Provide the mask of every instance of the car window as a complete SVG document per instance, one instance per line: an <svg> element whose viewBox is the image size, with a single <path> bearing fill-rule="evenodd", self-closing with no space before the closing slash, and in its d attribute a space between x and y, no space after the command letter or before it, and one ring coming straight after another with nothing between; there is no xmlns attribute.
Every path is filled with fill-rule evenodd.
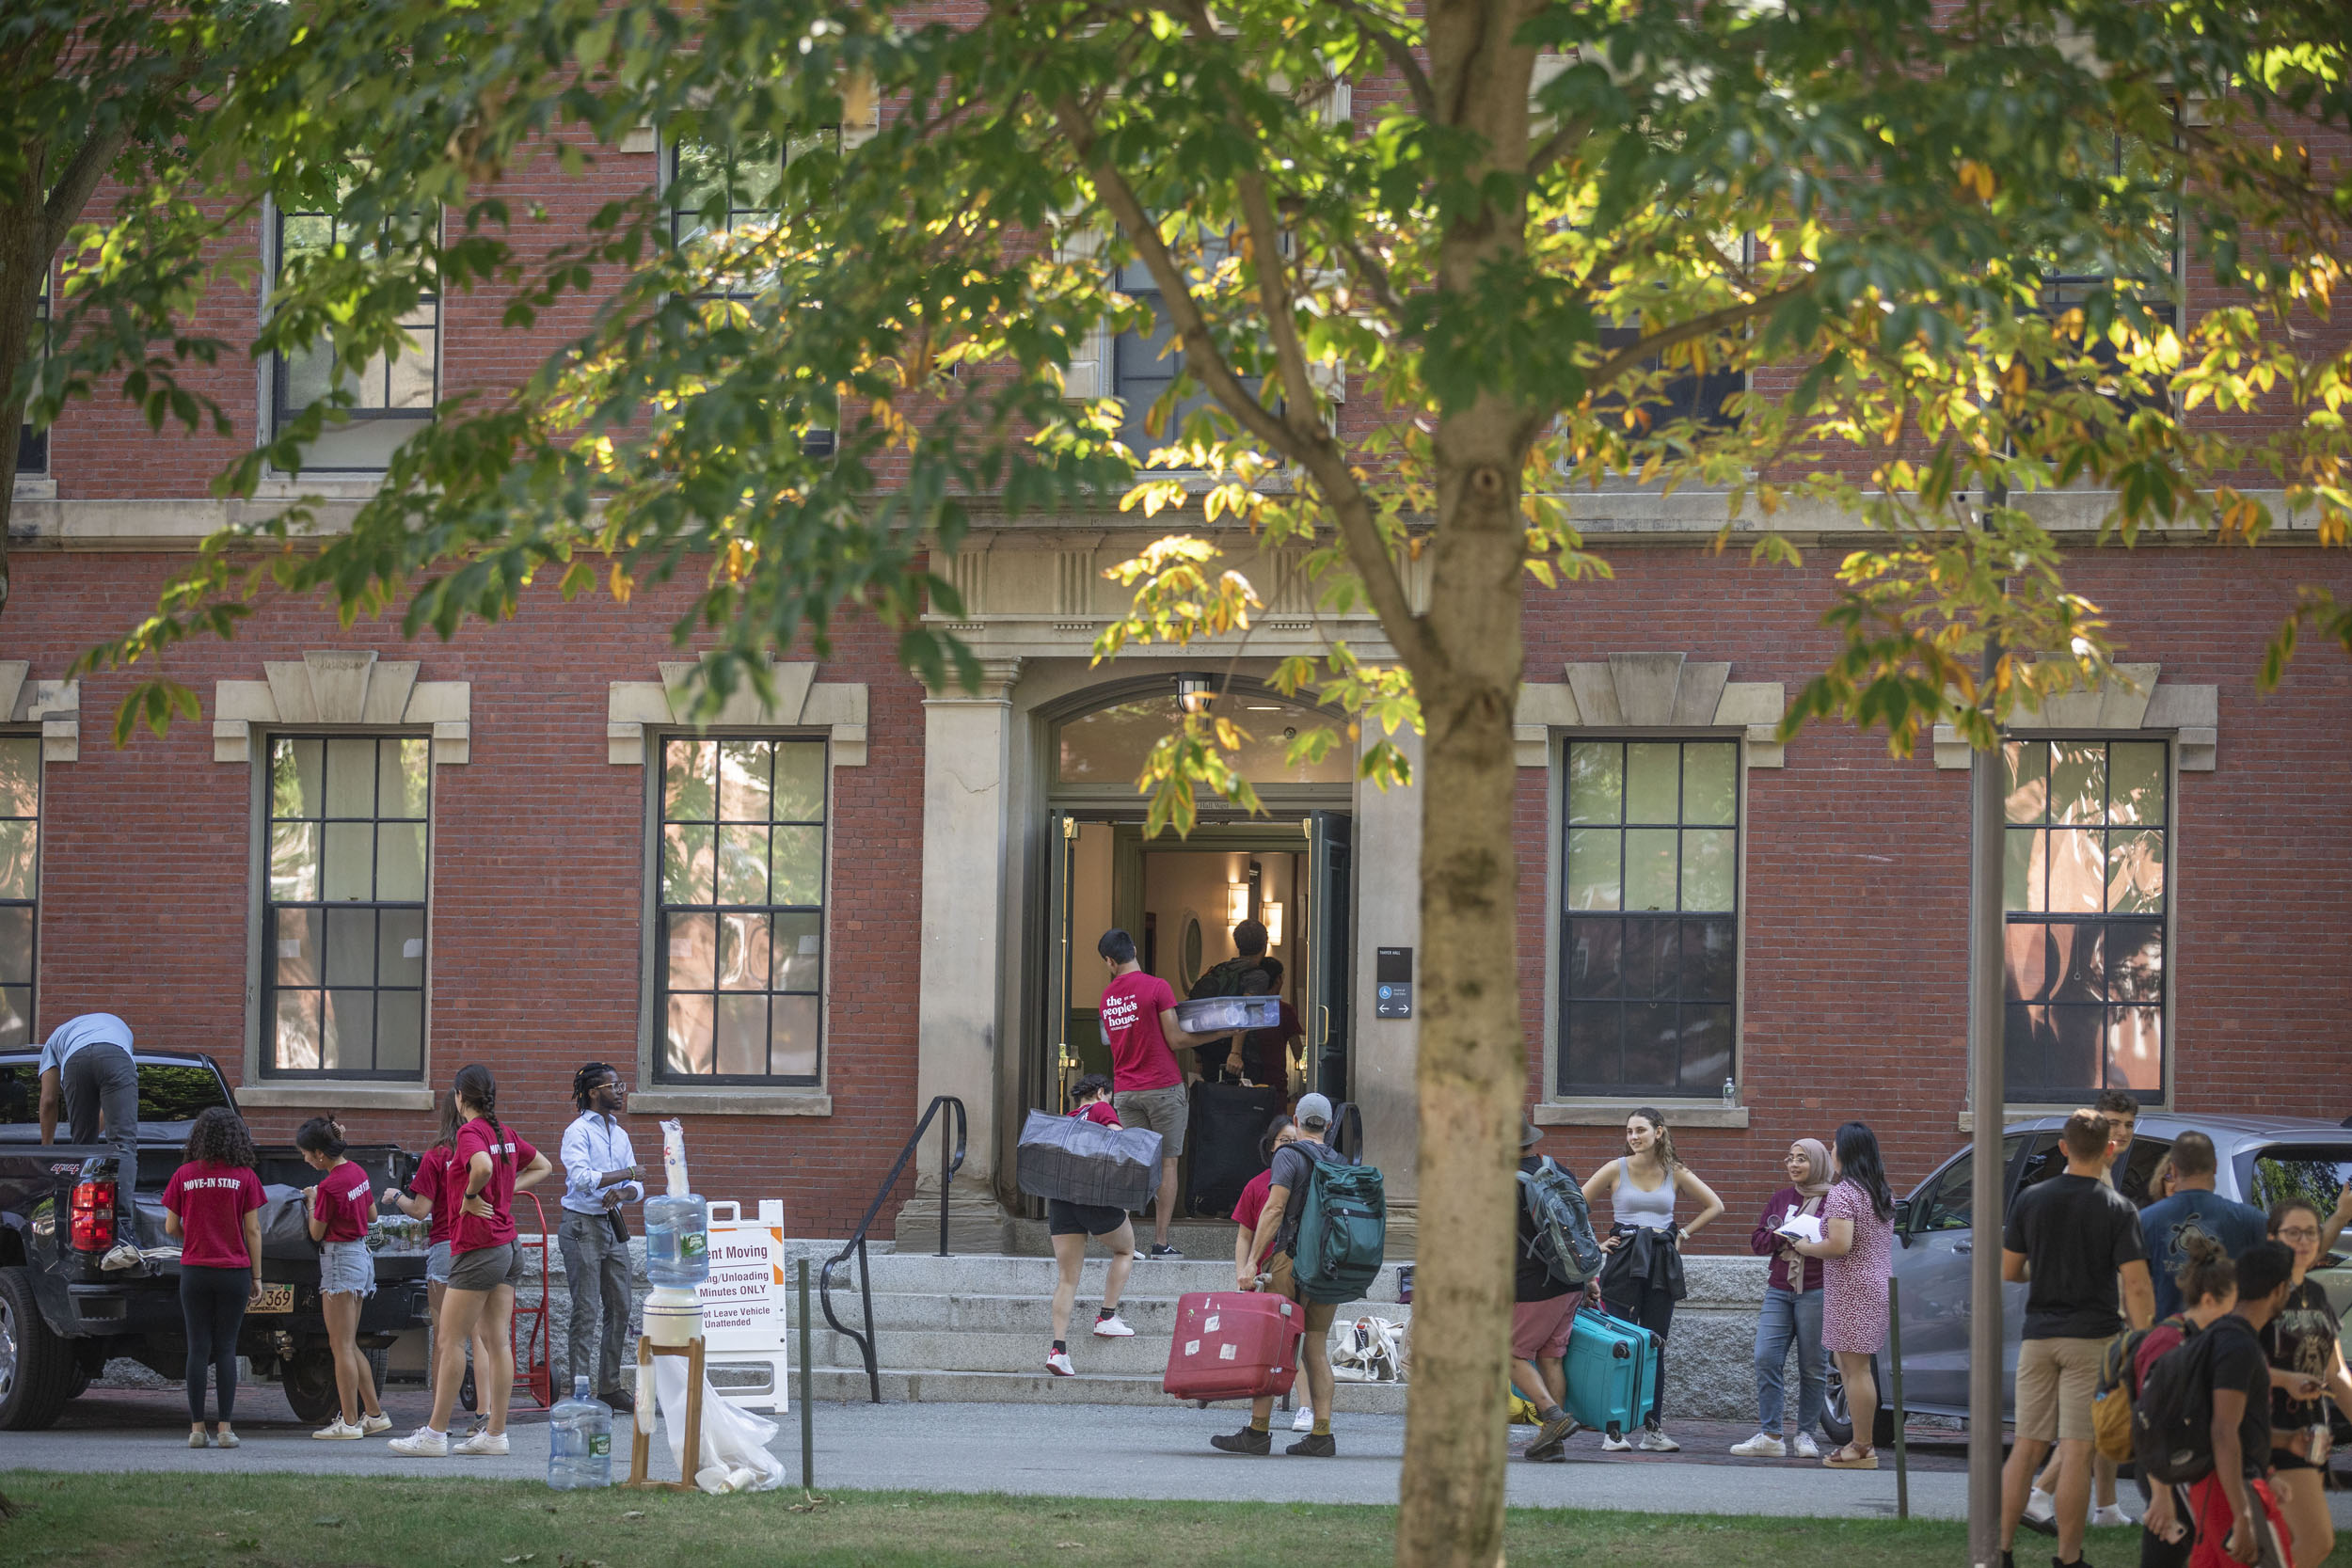
<svg viewBox="0 0 2352 1568"><path fill-rule="evenodd" d="M2283 1198L2296 1197L2314 1205L2323 1216L2331 1212L2347 1178L2352 1178L2352 1146L2278 1145L2265 1148L2241 1161L2240 1180L2249 1202L2265 1211Z"/></svg>
<svg viewBox="0 0 2352 1568"><path fill-rule="evenodd" d="M1915 1232L1968 1230L1973 1225L1972 1191L1973 1153L1965 1151L1929 1181L1915 1204L1918 1215L1914 1226ZM2008 1134L2003 1141L2004 1167L2014 1161L2026 1143L2025 1134Z"/></svg>
<svg viewBox="0 0 2352 1568"><path fill-rule="evenodd" d="M2149 1201L2149 1180L2169 1148L2169 1141L2138 1134L2115 1169L2117 1189L2140 1208ZM2027 1160L2018 1184L2019 1194L2037 1183L2065 1173L2068 1158L2056 1133Z"/></svg>
<svg viewBox="0 0 2352 1568"><path fill-rule="evenodd" d="M145 1062L138 1064L140 1121L190 1122L205 1108L229 1103L217 1072L210 1067ZM37 1060L0 1065L0 1126L35 1125L39 1122L39 1069Z"/></svg>

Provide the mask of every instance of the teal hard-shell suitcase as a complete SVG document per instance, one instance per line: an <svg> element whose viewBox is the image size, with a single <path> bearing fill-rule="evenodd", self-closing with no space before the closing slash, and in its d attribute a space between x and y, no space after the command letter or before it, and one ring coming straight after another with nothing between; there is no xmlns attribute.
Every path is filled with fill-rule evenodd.
<svg viewBox="0 0 2352 1568"><path fill-rule="evenodd" d="M1599 1311L1587 1308L1577 1312L1565 1356L1568 1411L1582 1427L1620 1436L1643 1425L1656 1402L1657 1340L1648 1330Z"/></svg>

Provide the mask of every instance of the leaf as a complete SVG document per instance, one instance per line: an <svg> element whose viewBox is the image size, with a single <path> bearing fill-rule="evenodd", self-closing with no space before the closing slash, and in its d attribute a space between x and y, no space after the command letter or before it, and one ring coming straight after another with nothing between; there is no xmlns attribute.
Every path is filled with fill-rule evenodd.
<svg viewBox="0 0 2352 1568"><path fill-rule="evenodd" d="M511 1556L505 1556L501 1559L501 1562L512 1568L516 1565L530 1562L535 1560L538 1554L532 1552Z"/></svg>

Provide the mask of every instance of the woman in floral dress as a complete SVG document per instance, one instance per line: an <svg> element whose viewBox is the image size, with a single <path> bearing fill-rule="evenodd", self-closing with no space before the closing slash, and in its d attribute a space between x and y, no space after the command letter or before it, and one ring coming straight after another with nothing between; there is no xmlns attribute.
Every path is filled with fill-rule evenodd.
<svg viewBox="0 0 2352 1568"><path fill-rule="evenodd" d="M1853 1120L1837 1129L1833 1154L1834 1181L1822 1210L1822 1241L1794 1243L1797 1252L1823 1260L1823 1345L1836 1358L1852 1422L1852 1440L1824 1458L1827 1468L1876 1469L1879 1464L1871 1444L1878 1399L1872 1357L1887 1339L1894 1204L1875 1134L1867 1124Z"/></svg>

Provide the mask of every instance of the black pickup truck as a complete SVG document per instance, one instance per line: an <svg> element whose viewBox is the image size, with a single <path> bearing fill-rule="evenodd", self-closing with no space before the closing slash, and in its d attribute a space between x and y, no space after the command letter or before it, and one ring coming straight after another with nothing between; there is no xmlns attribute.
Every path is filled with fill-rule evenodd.
<svg viewBox="0 0 2352 1568"><path fill-rule="evenodd" d="M152 1257L113 1271L100 1266L119 1240L150 1249L168 1247L160 1196L182 1159L191 1122L207 1106L235 1104L232 1091L211 1057L194 1053L135 1052L140 1091L137 1161L126 1219L134 1233L117 1236L120 1153L112 1146L40 1145L37 1052L0 1053L0 1431L48 1427L111 1357L130 1357L169 1378L183 1377L186 1349L175 1259ZM258 1378L278 1380L297 1418L325 1421L337 1404L333 1368L318 1294L316 1258L263 1259L264 1300L246 1316L239 1345ZM364 1303L358 1335L381 1386L389 1347L399 1333L427 1324L429 1314L423 1256L388 1252L376 1256L377 1292ZM346 1153L366 1171L373 1191L408 1181L415 1159L389 1145L351 1145ZM292 1147L260 1148L258 1172L266 1187L308 1187L320 1177Z"/></svg>

